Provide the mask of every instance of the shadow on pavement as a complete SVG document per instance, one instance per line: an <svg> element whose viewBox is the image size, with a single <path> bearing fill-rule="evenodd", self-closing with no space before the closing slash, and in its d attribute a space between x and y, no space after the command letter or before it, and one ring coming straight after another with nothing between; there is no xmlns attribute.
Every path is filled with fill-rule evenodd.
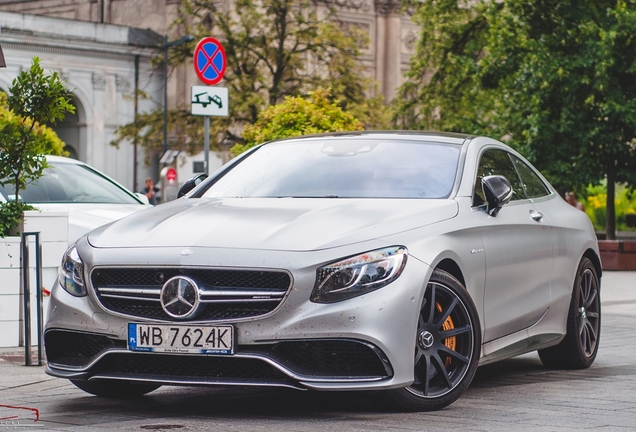
<svg viewBox="0 0 636 432"><path fill-rule="evenodd" d="M377 414L390 411L385 410L375 401L372 393L360 392L315 392L276 388L256 388L234 387L215 388L195 387L164 387L143 397L132 399L120 399L98 398L88 395L69 398L56 407L62 412L83 411L93 409L97 413L113 412L130 415L179 417L184 416L222 416L227 419L236 418L247 419L271 418L279 416L289 419L343 419L340 413ZM480 367L469 390L489 387L506 386L523 380L529 383L538 383L551 377L545 374L555 373L544 368L538 358L526 356ZM568 379L562 376L558 379Z"/></svg>

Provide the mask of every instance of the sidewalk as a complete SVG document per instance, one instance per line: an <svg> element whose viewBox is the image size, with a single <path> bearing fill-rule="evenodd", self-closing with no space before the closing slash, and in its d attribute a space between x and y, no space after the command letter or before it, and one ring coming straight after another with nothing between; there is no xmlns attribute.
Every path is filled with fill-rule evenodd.
<svg viewBox="0 0 636 432"><path fill-rule="evenodd" d="M25 365L25 347L11 347L9 348L0 348L0 365L4 363L19 364ZM31 352L31 362L33 365L37 365L37 346L33 346ZM46 356L43 354L44 360Z"/></svg>

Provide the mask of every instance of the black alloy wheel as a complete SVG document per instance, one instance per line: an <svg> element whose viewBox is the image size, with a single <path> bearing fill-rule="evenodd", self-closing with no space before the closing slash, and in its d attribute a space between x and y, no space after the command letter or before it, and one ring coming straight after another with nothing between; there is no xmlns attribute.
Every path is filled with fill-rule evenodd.
<svg viewBox="0 0 636 432"><path fill-rule="evenodd" d="M542 362L546 367L558 369L581 369L589 367L594 361L597 354L600 337L601 315L600 292L600 281L595 267L589 258L583 257L579 265L576 276L567 321L567 334L558 345L538 351Z"/></svg>
<svg viewBox="0 0 636 432"><path fill-rule="evenodd" d="M476 309L471 298L461 283L447 272L437 269L432 275L426 288L418 320L414 351L414 382L406 388L385 392L390 402L399 409L409 411L427 411L440 409L456 401L471 383L478 365L481 342L481 332Z"/></svg>

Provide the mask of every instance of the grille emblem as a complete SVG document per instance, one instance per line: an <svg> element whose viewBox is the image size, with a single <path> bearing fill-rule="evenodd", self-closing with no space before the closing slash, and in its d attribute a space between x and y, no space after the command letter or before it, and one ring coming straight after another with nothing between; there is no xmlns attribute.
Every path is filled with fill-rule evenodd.
<svg viewBox="0 0 636 432"><path fill-rule="evenodd" d="M161 305L166 314L174 318L181 319L193 318L198 311L200 300L200 294L199 289L195 281L187 277L181 276L175 276L167 281L161 289L160 298Z"/></svg>

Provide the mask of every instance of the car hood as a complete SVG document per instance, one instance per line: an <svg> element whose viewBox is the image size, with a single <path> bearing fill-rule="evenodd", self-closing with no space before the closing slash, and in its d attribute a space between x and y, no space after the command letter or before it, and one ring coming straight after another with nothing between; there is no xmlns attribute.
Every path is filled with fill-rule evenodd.
<svg viewBox="0 0 636 432"><path fill-rule="evenodd" d="M209 247L275 250L308 251L330 248L373 239L423 226L454 217L459 209L454 200L347 199L258 198L232 198L228 199L182 199L161 205L153 209L132 215L90 233L87 240L96 248L125 247Z"/></svg>
<svg viewBox="0 0 636 432"><path fill-rule="evenodd" d="M73 242L83 235L96 228L134 213L152 207L139 204L82 204L78 203L68 204L59 203L61 204L38 204L34 205L42 212L68 212L68 239L69 243Z"/></svg>

